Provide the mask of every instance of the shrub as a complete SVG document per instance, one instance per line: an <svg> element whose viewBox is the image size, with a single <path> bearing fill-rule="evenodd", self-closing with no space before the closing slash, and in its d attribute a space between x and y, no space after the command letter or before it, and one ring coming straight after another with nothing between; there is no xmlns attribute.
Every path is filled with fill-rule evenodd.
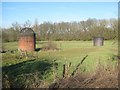
<svg viewBox="0 0 120 90"><path fill-rule="evenodd" d="M58 50L57 45L58 44L56 44L51 41L49 41L49 42L44 45L43 44L42 50L46 51L49 50Z"/></svg>

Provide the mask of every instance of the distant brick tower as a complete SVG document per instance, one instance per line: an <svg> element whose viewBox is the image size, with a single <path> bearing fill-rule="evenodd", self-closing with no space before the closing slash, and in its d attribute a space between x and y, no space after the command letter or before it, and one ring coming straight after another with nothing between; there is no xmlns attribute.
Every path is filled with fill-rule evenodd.
<svg viewBox="0 0 120 90"><path fill-rule="evenodd" d="M20 50L27 51L35 51L36 46L35 43L36 45L36 40L34 31L30 28L23 28L20 32L19 38L19 42L18 47Z"/></svg>

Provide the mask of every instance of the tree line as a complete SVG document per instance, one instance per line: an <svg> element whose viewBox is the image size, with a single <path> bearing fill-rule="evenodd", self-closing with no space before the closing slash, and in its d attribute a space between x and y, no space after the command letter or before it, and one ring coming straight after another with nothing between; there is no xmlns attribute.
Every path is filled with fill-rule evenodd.
<svg viewBox="0 0 120 90"><path fill-rule="evenodd" d="M57 23L49 22L44 22L40 24L36 18L35 22L31 25L30 21L26 21L24 25L21 26L19 23L13 23L11 27L9 28L1 28L0 32L2 32L2 41L4 42L17 41L19 37L19 33L22 28L27 26L32 28L35 31L36 35L36 40L41 41L49 40L60 41L66 41L77 40L77 41L81 40L85 41L92 40L94 36L95 37L99 37L97 36L104 37L105 40L110 40L117 39L118 37L118 20L114 18L110 19L92 19L90 18L84 21L80 21L78 22L75 21L71 22L61 22Z"/></svg>

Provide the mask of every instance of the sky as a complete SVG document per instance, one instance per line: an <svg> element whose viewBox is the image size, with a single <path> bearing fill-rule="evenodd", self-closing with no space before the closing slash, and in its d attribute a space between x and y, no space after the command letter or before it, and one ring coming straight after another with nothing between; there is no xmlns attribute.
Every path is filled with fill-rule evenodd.
<svg viewBox="0 0 120 90"><path fill-rule="evenodd" d="M117 18L118 16L118 3L116 2L2 2L2 27L9 27L13 24L12 23L18 22L19 24L23 24L27 21L29 20L31 23L32 24L34 23L36 19L38 20L39 24L40 24L44 22L59 22L63 21L65 22L78 21L87 20L89 18L104 19Z"/></svg>

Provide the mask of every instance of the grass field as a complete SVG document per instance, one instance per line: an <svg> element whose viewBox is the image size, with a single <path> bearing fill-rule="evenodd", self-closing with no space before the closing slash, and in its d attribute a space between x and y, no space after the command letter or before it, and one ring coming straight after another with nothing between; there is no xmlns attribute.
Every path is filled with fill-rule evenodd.
<svg viewBox="0 0 120 90"><path fill-rule="evenodd" d="M57 47L61 50L51 51L45 51L33 52L29 53L29 57L27 59L24 57L20 58L20 53L16 51L15 53L8 53L10 52L4 53L2 55L2 60L3 74L3 78L5 79L3 83L5 86L6 88L8 84L8 87L30 87L37 85L39 82L39 84L44 85L40 87L45 87L49 85L52 81L53 83L53 60L57 60L54 62L57 63L58 67L58 69L54 72L57 74L57 78L62 78L63 64L69 64L71 61L72 67L71 65L70 73L75 69L78 63L80 63L80 62L84 56L88 55L88 56L80 67L79 71L82 72L87 73L92 72L96 69L97 65L97 62L100 61L104 66L108 64L109 64L114 67L114 66L117 62L117 57L116 59L118 52L118 45L117 40L115 44L114 41L104 41L104 46L93 46L92 41L52 41L57 44ZM17 42L9 42L7 43L3 43L4 49L7 50L17 50L18 46ZM40 41L36 43L36 48L42 48L42 46L47 42L45 41ZM34 83L38 83L37 84L34 85Z"/></svg>

